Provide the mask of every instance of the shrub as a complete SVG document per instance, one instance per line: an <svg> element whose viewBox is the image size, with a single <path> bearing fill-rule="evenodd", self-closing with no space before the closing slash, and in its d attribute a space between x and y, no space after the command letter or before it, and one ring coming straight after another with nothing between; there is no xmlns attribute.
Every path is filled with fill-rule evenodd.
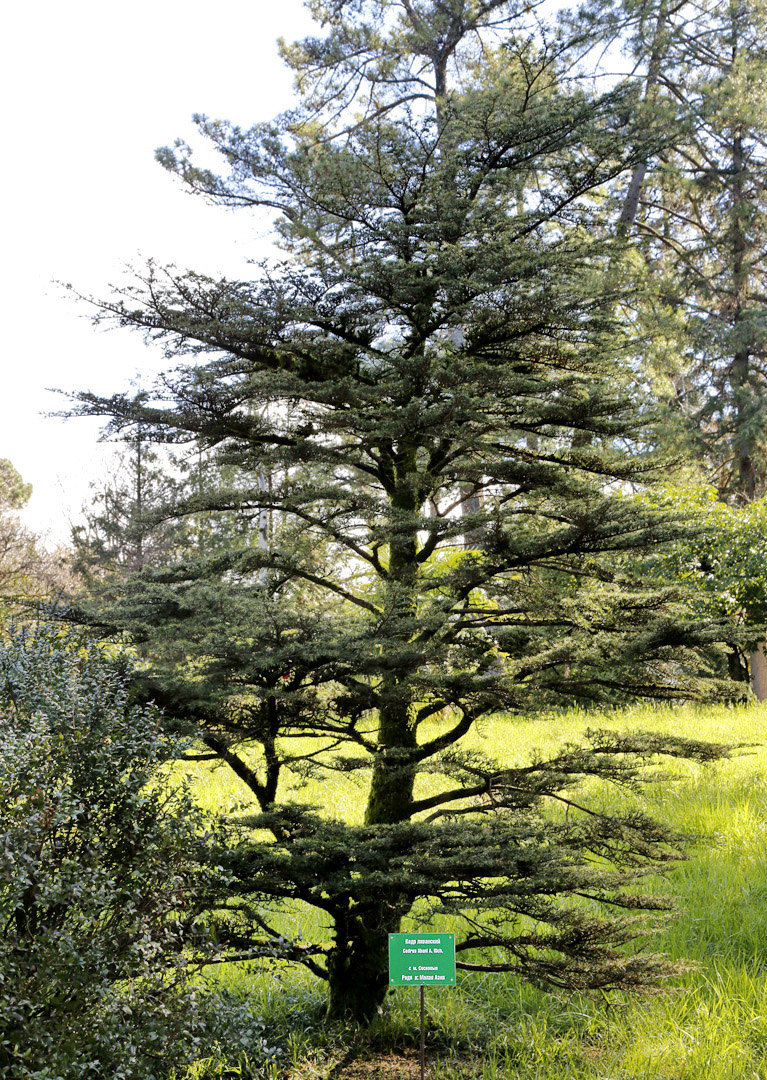
<svg viewBox="0 0 767 1080"><path fill-rule="evenodd" d="M201 986L189 954L205 945L194 911L192 887L205 889L206 845L200 817L182 787L169 788L166 768L180 746L161 733L157 709L131 703L123 663L110 659L97 647L47 627L14 632L0 648L0 1075L8 1080L80 1080L87 1077L145 1080L179 1070L223 1038L206 1020L219 1011ZM259 1030L246 1006L233 1012L235 1024ZM245 1042L250 1059L260 1050L259 1037Z"/></svg>

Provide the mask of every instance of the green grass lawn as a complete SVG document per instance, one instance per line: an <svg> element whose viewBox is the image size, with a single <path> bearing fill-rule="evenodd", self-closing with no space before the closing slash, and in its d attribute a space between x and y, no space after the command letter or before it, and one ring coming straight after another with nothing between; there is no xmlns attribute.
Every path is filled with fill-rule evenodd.
<svg viewBox="0 0 767 1080"><path fill-rule="evenodd" d="M704 767L672 762L673 779L648 786L639 799L654 816L701 839L689 847L690 858L656 886L678 899L679 915L648 947L691 962L691 969L655 995L604 999L542 992L500 975L460 975L457 988L427 991L429 1075L434 1080L457 1080L461 1077L531 1080L767 1080L767 705L744 707L635 708L618 713L573 712L534 721L496 719L485 722L474 737L486 752L507 764L527 760L535 747L545 751L579 738L587 727L656 730L722 742L757 743L731 760ZM281 1065L272 1075L298 1078L415 1075L412 1053L417 1040L417 989L392 991L384 1012L369 1033L349 1045L349 1033L328 1029L322 1020L323 988L308 974L287 969L266 971L247 965L215 971L214 977L234 990L252 995L285 1048ZM248 797L244 788L226 770L198 768L194 781L199 800L209 808L224 808ZM360 820L365 793L358 778L341 776L331 782L334 811L352 821ZM318 931L317 915L296 909L284 917L284 931ZM319 805L329 802L329 784L311 783L295 791L295 799ZM626 795L605 789L592 791L593 800L613 806ZM199 1076L225 1076L212 1065L200 1068ZM345 1055L349 1065L331 1070Z"/></svg>

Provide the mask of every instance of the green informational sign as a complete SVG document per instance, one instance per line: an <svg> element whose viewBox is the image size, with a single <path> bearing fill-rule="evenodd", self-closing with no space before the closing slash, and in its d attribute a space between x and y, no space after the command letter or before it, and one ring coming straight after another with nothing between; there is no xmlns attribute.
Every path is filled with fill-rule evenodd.
<svg viewBox="0 0 767 1080"><path fill-rule="evenodd" d="M434 986L456 985L455 937L454 933L415 933L403 934L389 934L389 986L429 985Z"/></svg>

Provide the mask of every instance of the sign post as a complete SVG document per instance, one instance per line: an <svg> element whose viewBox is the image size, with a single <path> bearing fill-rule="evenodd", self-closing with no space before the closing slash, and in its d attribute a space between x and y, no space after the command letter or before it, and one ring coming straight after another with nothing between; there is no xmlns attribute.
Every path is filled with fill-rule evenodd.
<svg viewBox="0 0 767 1080"><path fill-rule="evenodd" d="M424 1080L425 1068L425 1009L424 996L425 986L456 986L455 935L451 933L437 933L416 932L404 934L389 934L389 987L420 986L420 1077Z"/></svg>

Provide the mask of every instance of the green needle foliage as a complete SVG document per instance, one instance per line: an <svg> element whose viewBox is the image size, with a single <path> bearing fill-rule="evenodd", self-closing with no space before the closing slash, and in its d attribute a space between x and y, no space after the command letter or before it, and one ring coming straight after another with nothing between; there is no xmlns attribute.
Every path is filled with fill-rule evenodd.
<svg viewBox="0 0 767 1080"><path fill-rule="evenodd" d="M175 515L232 515L253 525L228 544L140 574L95 605L103 627L132 634L147 657L143 691L245 782L252 802L240 819L240 842L222 851L219 944L232 958L277 957L302 963L329 984L329 1013L369 1021L386 993L386 936L409 911L458 919L460 965L579 988L634 987L670 972L663 960L623 947L648 929L644 916L665 905L641 888L641 877L680 856L676 837L642 814L596 814L575 791L595 777L634 787L657 754L708 760L724 750L683 739L596 732L589 742L512 770L461 745L482 718L500 710L524 714L570 702L695 696L712 691L704 657L717 633L692 622L670 593L648 589L624 562L686 532L677 514L628 496L663 472L667 463L647 452L652 436L614 312L613 251L601 222L601 189L648 158L650 136L626 122L632 91L621 86L593 100L567 79L557 38L535 37L522 6L502 0L363 0L329 3L311 5L327 34L284 49L302 97L294 113L247 131L200 117L198 125L226 162L223 176L198 167L184 144L160 152L160 161L195 191L224 205L273 208L286 259L260 268L253 281L230 281L154 267L122 295L102 304L104 316L163 341L171 354L195 358L166 377L153 398L80 396L82 413L110 416L114 431L141 430L146 439L203 446L229 480L189 495L166 512ZM320 909L328 929L318 940L282 941L268 912L288 900ZM332 779L339 769L357 774L368 792L364 822L350 826L334 816ZM311 776L327 776L327 807L309 809L289 787Z"/></svg>
<svg viewBox="0 0 767 1080"><path fill-rule="evenodd" d="M85 522L72 529L72 541L75 554L75 570L86 578L96 578L108 575L126 576L139 571L147 564L172 557L190 539L183 523L173 521L169 523L152 521L152 513L172 502L180 486L180 482L168 475L168 463L159 463L154 447L146 447L139 431L110 475L100 484L93 487L90 504L84 511Z"/></svg>
<svg viewBox="0 0 767 1080"><path fill-rule="evenodd" d="M633 234L640 255L633 306L635 318L647 328L641 349L646 370L662 376L659 382L673 418L720 495L733 505L746 505L765 494L767 479L765 444L765 259L767 228L763 193L767 176L767 114L765 93L767 7L763 0L703 0L697 3L668 4L668 0L596 0L586 5L586 22L600 47L609 35L621 40L645 81L642 109L649 119L665 117L669 133L668 147L633 173L631 183L617 186L622 202L621 225Z"/></svg>

